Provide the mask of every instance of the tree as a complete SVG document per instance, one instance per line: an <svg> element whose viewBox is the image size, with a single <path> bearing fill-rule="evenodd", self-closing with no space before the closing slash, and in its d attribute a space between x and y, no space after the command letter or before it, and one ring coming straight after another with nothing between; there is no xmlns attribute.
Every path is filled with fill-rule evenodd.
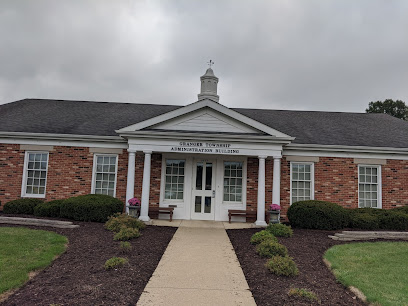
<svg viewBox="0 0 408 306"><path fill-rule="evenodd" d="M369 106L366 110L366 113L383 113L388 114L394 117L405 120L408 120L408 106L403 101L399 100L398 100L387 99L382 102L382 101L371 102L370 101Z"/></svg>

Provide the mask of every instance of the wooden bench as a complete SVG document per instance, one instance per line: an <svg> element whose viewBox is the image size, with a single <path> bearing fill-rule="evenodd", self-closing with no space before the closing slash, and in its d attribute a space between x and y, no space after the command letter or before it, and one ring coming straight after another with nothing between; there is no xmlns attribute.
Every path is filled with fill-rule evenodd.
<svg viewBox="0 0 408 306"><path fill-rule="evenodd" d="M257 218L256 217L257 213L256 211L246 210L228 210L229 223L231 223L231 217L234 216L242 216L247 217L249 216Z"/></svg>
<svg viewBox="0 0 408 306"><path fill-rule="evenodd" d="M170 218L170 222L172 222L174 207L149 207L149 215L151 211L154 214L169 214Z"/></svg>

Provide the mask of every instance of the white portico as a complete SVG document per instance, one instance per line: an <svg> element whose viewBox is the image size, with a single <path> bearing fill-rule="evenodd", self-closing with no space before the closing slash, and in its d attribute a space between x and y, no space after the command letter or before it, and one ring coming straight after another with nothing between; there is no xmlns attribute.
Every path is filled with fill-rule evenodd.
<svg viewBox="0 0 408 306"><path fill-rule="evenodd" d="M257 206L257 225L265 227L265 159L273 159L273 203L280 204L280 160L282 156L282 146L291 142L293 138L259 122L236 112L218 103L217 86L218 80L210 67L201 79L201 90L198 101L189 105L118 130L117 133L128 140L129 154L126 199L134 197L135 171L135 160L136 152L144 154L143 178L140 220L150 221L148 213L150 189L151 157L153 153L160 153L162 157L161 171L160 206L165 207L174 206L174 218L224 221L228 219L228 209L246 209L247 193L247 160L254 157L259 159Z"/></svg>

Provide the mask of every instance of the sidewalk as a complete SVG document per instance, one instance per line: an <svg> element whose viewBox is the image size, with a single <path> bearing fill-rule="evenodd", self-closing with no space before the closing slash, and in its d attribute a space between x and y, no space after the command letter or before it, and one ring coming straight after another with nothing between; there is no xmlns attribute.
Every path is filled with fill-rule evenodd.
<svg viewBox="0 0 408 306"><path fill-rule="evenodd" d="M199 227L199 223L192 223L194 227L180 226L174 236L140 298L137 305L214 305L256 305L229 239L223 226L214 227L205 222Z"/></svg>

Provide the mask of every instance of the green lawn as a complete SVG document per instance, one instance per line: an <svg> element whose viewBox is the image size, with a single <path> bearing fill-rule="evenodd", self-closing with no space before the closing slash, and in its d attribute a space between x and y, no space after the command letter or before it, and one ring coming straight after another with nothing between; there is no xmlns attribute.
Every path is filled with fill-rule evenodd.
<svg viewBox="0 0 408 306"><path fill-rule="evenodd" d="M334 246L327 251L324 256L332 265L333 271L339 281L346 286L353 286L359 289L366 295L368 302L372 303L376 302L382 305L408 305L408 242L367 242L363 243L354 243Z"/></svg>
<svg viewBox="0 0 408 306"><path fill-rule="evenodd" d="M44 268L50 264L56 256L64 252L67 238L52 232L14 227L0 227L0 294L11 289L19 287L27 281L29 272Z"/></svg>

